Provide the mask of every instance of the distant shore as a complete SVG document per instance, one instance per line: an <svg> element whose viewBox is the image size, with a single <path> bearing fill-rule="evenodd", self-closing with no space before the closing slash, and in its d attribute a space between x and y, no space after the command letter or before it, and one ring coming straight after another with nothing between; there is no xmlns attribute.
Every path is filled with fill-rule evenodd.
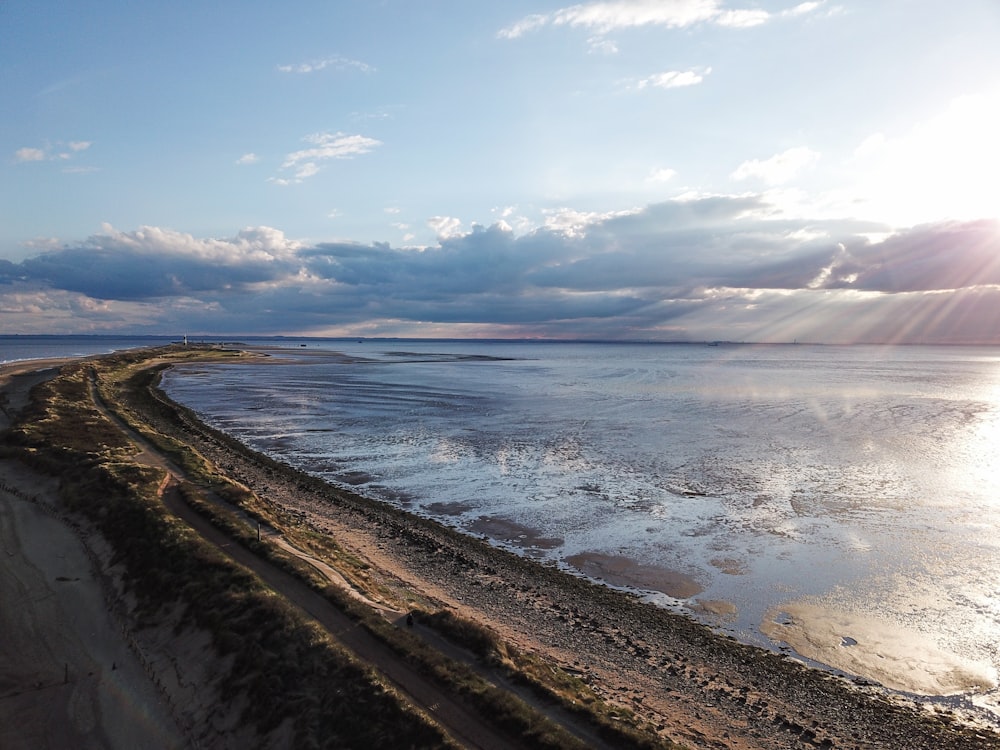
<svg viewBox="0 0 1000 750"><path fill-rule="evenodd" d="M997 735L970 730L946 715L917 707L872 685L863 685L810 668L784 656L737 643L687 618L641 602L636 598L515 555L434 522L327 484L254 453L179 411L186 423L184 439L277 511L331 537L412 605L444 607L495 630L504 640L584 680L606 702L639 715L666 738L693 748L724 747L743 750L783 747L964 749L998 747ZM78 648L98 668L99 682L129 672L128 693L148 695L154 710L156 693L113 635L116 625L112 616L88 626L111 646ZM23 498L41 493L54 501L55 480L26 472L18 463L0 461L0 505L6 530L9 514L32 515ZM41 607L28 617L13 617L11 608L4 605L3 633L21 631L19 643L50 638L76 617L57 619ZM33 377L23 375L59 363L20 363L0 369L5 414L23 406ZM15 539L5 534L8 562L26 572L39 571L39 541L21 524ZM90 699L104 707L90 725L78 717L73 731L116 732L125 737L132 729L113 729L113 707L106 695ZM18 596L49 600L60 574L51 567L30 595L4 584L3 599ZM45 530L68 561L75 537L62 519L66 533ZM157 720L166 747L182 736L164 709ZM101 587L96 580L79 612L100 607ZM6 691L24 676L0 672ZM0 726L10 726L5 708L0 708ZM42 681L59 682L60 674L47 674ZM29 747L10 743L0 733L0 746ZM609 563L601 560L581 560L580 565Z"/></svg>

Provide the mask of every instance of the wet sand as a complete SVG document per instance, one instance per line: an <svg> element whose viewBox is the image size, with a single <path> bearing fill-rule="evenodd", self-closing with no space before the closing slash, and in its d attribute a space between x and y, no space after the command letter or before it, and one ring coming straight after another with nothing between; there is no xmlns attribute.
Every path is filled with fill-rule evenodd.
<svg viewBox="0 0 1000 750"><path fill-rule="evenodd" d="M977 663L941 649L926 635L877 618L806 603L790 603L769 612L762 626L762 631L773 640L786 643L798 653L819 663L876 681L890 689L927 696L948 696L993 690L997 687L997 674L992 665Z"/></svg>

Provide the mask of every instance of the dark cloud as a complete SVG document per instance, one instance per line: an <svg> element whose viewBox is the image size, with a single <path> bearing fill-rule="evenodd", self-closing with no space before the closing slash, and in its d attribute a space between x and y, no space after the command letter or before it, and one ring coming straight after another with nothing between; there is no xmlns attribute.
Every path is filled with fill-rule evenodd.
<svg viewBox="0 0 1000 750"><path fill-rule="evenodd" d="M1000 226L988 221L922 226L877 242L869 241L886 227L846 221L804 222L783 218L757 196L668 202L561 231L549 228L518 236L502 226L482 227L423 249L341 242L302 246L270 228L249 229L229 239L206 239L149 227L123 234L110 228L80 245L41 254L17 264L0 260L0 281L7 290L21 286L131 305L136 321L159 320L185 330L276 333L398 325L411 332L422 326L462 324L533 335L615 338L730 338L738 340L892 340L933 336L965 341L995 339L997 290L986 285L1000 285ZM99 314L128 316L117 307L104 305Z"/></svg>
<svg viewBox="0 0 1000 750"><path fill-rule="evenodd" d="M59 289L77 292L98 299L139 300L191 295L206 292L244 288L248 285L277 280L294 271L294 264L288 263L287 252L275 253L273 230L247 230L231 240L197 240L191 236L154 228L144 228L130 233L111 232L92 237L82 246L64 248L27 259L21 263L22 274L34 281Z"/></svg>
<svg viewBox="0 0 1000 750"><path fill-rule="evenodd" d="M21 275L21 271L19 267L13 263L4 259L0 259L0 284L8 284L19 279Z"/></svg>
<svg viewBox="0 0 1000 750"><path fill-rule="evenodd" d="M827 288L849 288L887 292L950 290L990 284L1000 284L1000 221L984 221L942 224L917 227L889 238L875 245L862 246L836 259Z"/></svg>

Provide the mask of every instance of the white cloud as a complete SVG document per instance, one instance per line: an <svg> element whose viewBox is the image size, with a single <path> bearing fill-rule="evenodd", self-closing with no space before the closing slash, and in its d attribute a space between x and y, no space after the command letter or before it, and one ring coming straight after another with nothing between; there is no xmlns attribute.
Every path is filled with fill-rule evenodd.
<svg viewBox="0 0 1000 750"><path fill-rule="evenodd" d="M307 136L302 140L314 144L312 148L305 149L291 153L286 157L283 167L287 168L306 161L349 158L367 153L382 143L378 140L360 135L348 135L337 131L337 133L318 133Z"/></svg>
<svg viewBox="0 0 1000 750"><path fill-rule="evenodd" d="M803 2L791 9L785 11L786 14L791 15L800 15L811 12L818 8L823 3L819 2Z"/></svg>
<svg viewBox="0 0 1000 750"><path fill-rule="evenodd" d="M606 34L616 30L648 26L659 26L667 28L684 28L705 22L733 28L748 28L768 22L773 16L768 12L758 9L721 9L719 0L606 0L568 6L546 14L532 14L500 30L496 36L507 39L514 39L547 26L566 26L587 28L599 34ZM800 15L814 10L820 2L804 2L786 13Z"/></svg>
<svg viewBox="0 0 1000 750"><path fill-rule="evenodd" d="M616 43L601 36L595 36L588 39L589 51L596 54L612 55L617 54L619 50Z"/></svg>
<svg viewBox="0 0 1000 750"><path fill-rule="evenodd" d="M453 217L437 216L430 218L427 222L428 226L435 232L438 238L445 239L462 235L463 233L461 220Z"/></svg>
<svg viewBox="0 0 1000 750"><path fill-rule="evenodd" d="M254 153L250 152L243 155L237 159L235 163L238 165L247 165L256 163L259 161L259 157Z"/></svg>
<svg viewBox="0 0 1000 750"><path fill-rule="evenodd" d="M366 73L375 71L374 67L364 62L337 55L332 56L294 65L279 65L278 70L285 73L308 74L330 68L341 70L355 69Z"/></svg>
<svg viewBox="0 0 1000 750"><path fill-rule="evenodd" d="M27 147L19 149L15 152L15 161L20 162L43 161L47 159L47 153L42 149Z"/></svg>
<svg viewBox="0 0 1000 750"><path fill-rule="evenodd" d="M299 241L287 239L281 230L267 226L249 227L237 233L236 237L225 239L197 238L192 235L160 227L144 226L129 232L120 231L107 223L102 223L102 233L88 239L89 244L98 247L126 249L137 255L164 256L185 256L223 264L235 264L255 260L259 261L291 258L302 245Z"/></svg>
<svg viewBox="0 0 1000 750"><path fill-rule="evenodd" d="M37 237L21 243L23 247L35 250L48 251L58 249L63 244L57 237Z"/></svg>
<svg viewBox="0 0 1000 750"><path fill-rule="evenodd" d="M398 214L402 211L399 207L393 206L390 206L383 208L383 212L387 214Z"/></svg>
<svg viewBox="0 0 1000 750"><path fill-rule="evenodd" d="M290 153L283 162L281 169L295 169L294 178L270 178L272 182L281 185L286 185L300 182L320 172L319 163L331 159L348 159L368 153L382 143L378 140L361 135L350 135L337 132L335 133L318 133L307 136L302 139L313 146L311 147Z"/></svg>
<svg viewBox="0 0 1000 750"><path fill-rule="evenodd" d="M524 18L512 25L503 29L498 32L498 37L511 39L520 37L524 34L542 27L548 22L549 16L541 14L532 14Z"/></svg>
<svg viewBox="0 0 1000 750"><path fill-rule="evenodd" d="M660 183L668 181L676 175L676 171L669 168L660 167L652 170L649 174L646 179L647 182Z"/></svg>
<svg viewBox="0 0 1000 750"><path fill-rule="evenodd" d="M544 225L546 229L571 237L581 237L586 235L588 228L614 218L627 216L638 213L641 209L630 209L608 212L584 212L568 208L544 210Z"/></svg>
<svg viewBox="0 0 1000 750"><path fill-rule="evenodd" d="M309 177L313 176L319 172L319 167L313 162L306 162L298 166L298 167L295 173L295 178L297 181L301 181Z"/></svg>
<svg viewBox="0 0 1000 750"><path fill-rule="evenodd" d="M716 17L715 22L722 26L734 28L748 28L761 25L765 23L770 19L770 15L767 11L759 10L729 10L721 13Z"/></svg>
<svg viewBox="0 0 1000 750"><path fill-rule="evenodd" d="M703 73L695 70L681 71L667 71L653 75L638 82L637 87L643 89L651 86L666 89L696 85L702 82L705 76L711 73L711 68L706 68Z"/></svg>
<svg viewBox="0 0 1000 750"><path fill-rule="evenodd" d="M580 26L595 29L602 34L616 29L653 25L664 26L670 28L681 28L712 19L718 14L718 3L714 0L618 0L610 2L594 2L572 6L558 10L549 17L554 25Z"/></svg>
<svg viewBox="0 0 1000 750"><path fill-rule="evenodd" d="M66 142L47 143L43 148L27 147L19 149L15 152L15 162L50 161L67 161L74 158L78 154L88 149L92 146L92 141L72 141Z"/></svg>
<svg viewBox="0 0 1000 750"><path fill-rule="evenodd" d="M758 179L770 185L781 184L789 181L803 169L815 164L820 159L820 153L805 147L795 147L774 156L766 160L750 160L742 163L731 175L732 179L741 180L753 178Z"/></svg>

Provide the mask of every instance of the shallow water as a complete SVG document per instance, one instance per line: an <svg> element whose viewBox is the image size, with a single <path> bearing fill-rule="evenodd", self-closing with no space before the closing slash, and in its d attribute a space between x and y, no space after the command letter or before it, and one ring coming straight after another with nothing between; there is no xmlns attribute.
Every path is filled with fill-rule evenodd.
<svg viewBox="0 0 1000 750"><path fill-rule="evenodd" d="M622 585L632 584L663 605L688 609L693 615L746 641L776 647L787 641L806 656L914 693L951 693L976 688L989 693L978 700L995 706L997 691L989 692L1000 658L1000 477L995 456L1000 439L1000 350L984 348L657 345L445 342L311 341L305 349L292 342L277 353L288 363L178 367L164 379L168 394L198 411L208 422L296 466L539 558ZM907 658L886 659L901 649Z"/></svg>

